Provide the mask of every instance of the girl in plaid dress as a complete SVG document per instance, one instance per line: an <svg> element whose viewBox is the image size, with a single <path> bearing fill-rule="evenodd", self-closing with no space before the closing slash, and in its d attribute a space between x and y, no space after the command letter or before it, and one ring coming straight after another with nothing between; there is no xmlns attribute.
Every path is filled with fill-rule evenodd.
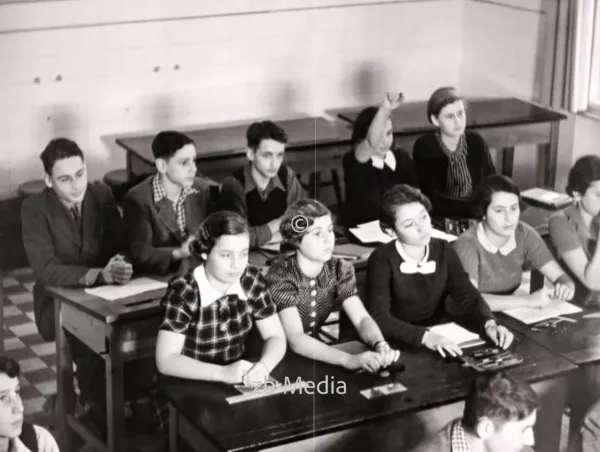
<svg viewBox="0 0 600 452"><path fill-rule="evenodd" d="M380 368L389 366L399 358L399 352L391 348L384 339L377 325L367 312L358 296L353 265L347 261L332 257L335 241L330 211L317 200L300 200L290 206L283 216L280 231L285 245L293 247L296 253L272 265L267 274L267 280L291 349L302 356L355 370L377 372ZM318 335L321 326L333 310L344 310L355 327L361 339L374 350L356 354L352 354L339 350L320 341Z"/></svg>
<svg viewBox="0 0 600 452"><path fill-rule="evenodd" d="M249 238L249 227L246 220L238 214L226 210L210 214L201 225L191 246L191 254L202 263L185 275L172 278L162 302L164 317L159 329L156 350L156 363L160 375L189 379L249 385L264 384L272 370L284 356L286 348L285 336L265 281L258 267L248 264ZM254 323L264 341L261 358L253 364L242 359L247 339ZM159 419L164 429L167 422L167 410L159 390L156 399Z"/></svg>

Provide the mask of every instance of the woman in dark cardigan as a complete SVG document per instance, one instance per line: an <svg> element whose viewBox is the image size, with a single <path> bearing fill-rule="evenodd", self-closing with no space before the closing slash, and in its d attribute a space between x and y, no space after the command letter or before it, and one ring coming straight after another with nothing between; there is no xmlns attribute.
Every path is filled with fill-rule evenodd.
<svg viewBox="0 0 600 452"><path fill-rule="evenodd" d="M446 321L451 317L464 319L476 324L479 329L497 345L507 348L513 339L512 332L496 323L488 306L465 272L456 253L449 243L444 240L431 237L430 202L420 191L403 184L394 187L384 195L380 220L382 229L390 234L394 233L397 239L378 247L371 255L368 261L367 278L367 308L387 340L402 341L415 346L421 345L438 352L443 356L448 353L454 356L462 353L457 343L431 332L428 327Z"/></svg>
<svg viewBox="0 0 600 452"><path fill-rule="evenodd" d="M344 156L343 162L345 185L345 225L352 226L378 219L380 205L385 191L397 184L406 183L418 188L417 176L413 161L408 153L401 149L394 149L393 142L393 130L390 115L393 110L399 106L402 100L402 95L397 93L388 93L380 107L369 107L364 109L356 119L352 135L352 150Z"/></svg>
<svg viewBox="0 0 600 452"><path fill-rule="evenodd" d="M465 105L461 96L451 87L443 87L436 90L429 99L427 106L427 118L437 129L418 138L413 147L413 157L417 170L421 191L432 200L434 217L470 217L469 205L466 201L480 182L487 176L496 172L487 144L481 135L473 131L465 131L466 121Z"/></svg>

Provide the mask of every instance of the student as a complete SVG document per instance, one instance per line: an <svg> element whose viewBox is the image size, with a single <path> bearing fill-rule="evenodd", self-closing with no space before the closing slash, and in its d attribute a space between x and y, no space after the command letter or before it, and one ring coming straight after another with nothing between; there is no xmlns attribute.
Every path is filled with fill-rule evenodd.
<svg viewBox="0 0 600 452"><path fill-rule="evenodd" d="M503 372L495 374L484 374L471 381L467 395L462 419L456 419L415 448L412 452L531 452L535 441L533 429L539 405L538 396L528 383L515 380Z"/></svg>
<svg viewBox="0 0 600 452"><path fill-rule="evenodd" d="M256 247L269 242L280 242L279 226L281 222L281 217L288 206L300 199L306 198L306 194L293 170L283 163L285 148L288 138L284 130L270 120L251 124L246 132L247 144L246 152L248 163L234 172L223 184L219 204L220 210L231 210L239 213L247 218L251 227L250 232L250 246Z"/></svg>
<svg viewBox="0 0 600 452"><path fill-rule="evenodd" d="M600 307L600 248L597 244L600 231L600 157L593 155L589 155L579 158L569 173L566 190L569 195L575 197L576 203L557 213L550 219L549 226L551 241L563 266L574 278L576 282L576 293L574 299L579 305Z"/></svg>
<svg viewBox="0 0 600 452"><path fill-rule="evenodd" d="M483 178L496 172L486 143L480 135L473 131L465 131L466 123L465 105L461 97L453 87L443 87L436 90L431 96L427 104L427 118L437 129L418 138L414 145L413 158L417 169L420 187L424 194L432 200L434 215L444 217L469 217L468 203L462 201L469 198L474 190Z"/></svg>
<svg viewBox="0 0 600 452"><path fill-rule="evenodd" d="M410 155L402 149L394 149L393 145L394 141L392 123L390 116L392 111L399 106L402 100L402 95L397 93L388 93L380 107L367 107L358 116L354 124L352 136L353 149L343 157L343 162L345 185L345 224L352 226L378 219L380 205L384 192L396 184L405 183L418 188L416 169Z"/></svg>
<svg viewBox="0 0 600 452"><path fill-rule="evenodd" d="M446 320L452 316L472 321L497 345L507 349L513 338L512 333L495 321L489 308L478 291L473 287L454 250L447 241L431 237L430 201L420 191L403 183L391 189L384 195L380 220L383 231L396 234L397 239L376 248L368 259L367 279L368 308L387 340L400 340L415 346L422 345L445 356L446 352L454 356L462 354L458 344L430 331L428 327Z"/></svg>
<svg viewBox="0 0 600 452"><path fill-rule="evenodd" d="M176 131L162 131L153 139L152 147L157 173L147 178L129 191L123 202L124 218L126 226L130 252L137 270L157 274L166 274L184 270L190 254L189 244L195 239L191 233L215 207L215 198L219 188L204 177L196 177L196 149L194 143L188 136Z"/></svg>
<svg viewBox="0 0 600 452"><path fill-rule="evenodd" d="M295 254L273 264L267 274L267 280L291 349L302 356L353 370L376 371L391 364L399 358L399 352L392 349L385 341L378 327L366 311L358 295L353 265L347 261L332 257L335 241L330 210L317 200L300 200L290 206L283 216L280 230L285 244L296 249ZM318 339L320 328L332 311L341 309L345 311L361 338L372 350L353 355L325 344Z"/></svg>
<svg viewBox="0 0 600 452"><path fill-rule="evenodd" d="M159 329L156 347L156 364L160 374L181 378L249 385L264 384L272 370L284 356L286 348L285 336L263 276L259 268L248 264L249 228L245 219L236 213L225 211L219 211L209 215L201 225L191 247L194 258L203 263L183 276L172 278L161 304L164 308L164 317ZM247 339L254 323L265 342L260 359L253 364L242 359ZM166 427L168 412L166 404L159 390L156 397L159 418L162 428Z"/></svg>
<svg viewBox="0 0 600 452"><path fill-rule="evenodd" d="M574 442L570 443L568 451L573 452L598 452L600 443L600 400L598 400L588 411L585 416L579 433L581 437L581 444ZM579 439L575 439L574 441L579 441Z"/></svg>
<svg viewBox="0 0 600 452"><path fill-rule="evenodd" d="M473 214L481 221L460 236L453 245L474 286L478 288L493 311L502 311L508 309L522 307L543 307L549 303L550 297L536 293L526 297L512 296L513 292L521 285L523 272L534 269L540 271L543 276L555 285L552 297L564 301L571 300L574 294L574 284L561 268L536 230L519 219L523 204L520 195L519 187L509 178L501 175L492 175L483 180L473 194L472 205Z"/></svg>
<svg viewBox="0 0 600 452"><path fill-rule="evenodd" d="M43 427L24 422L24 411L21 397L19 380L20 374L20 365L14 360L7 357L0 357L0 452L59 452L58 446L53 436Z"/></svg>
<svg viewBox="0 0 600 452"><path fill-rule="evenodd" d="M45 172L44 178L47 189L24 200L21 214L23 243L28 260L36 279L34 291L34 308L36 325L45 341L55 340L54 299L45 296L44 286L87 287L105 284L123 284L128 282L132 274L132 266L119 253L123 251L122 226L119 212L110 189L101 183L88 183L83 153L75 142L65 138L57 138L50 141L40 156ZM97 425L105 424L105 400L104 361L71 333L65 330L65 336L77 367L76 374L81 394L81 402L89 405L91 419Z"/></svg>

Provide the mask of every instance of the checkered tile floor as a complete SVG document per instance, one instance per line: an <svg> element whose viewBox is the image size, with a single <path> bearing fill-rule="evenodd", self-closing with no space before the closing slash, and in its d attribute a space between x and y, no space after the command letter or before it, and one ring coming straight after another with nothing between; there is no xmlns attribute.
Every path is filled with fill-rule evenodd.
<svg viewBox="0 0 600 452"><path fill-rule="evenodd" d="M34 280L31 270L27 268L15 270L5 273L3 284L5 297L4 302L4 320L5 354L17 360L21 368L21 391L26 417L34 419L41 415L47 398L56 392L56 356L55 343L44 342L40 336L34 323L33 302L33 291Z"/></svg>

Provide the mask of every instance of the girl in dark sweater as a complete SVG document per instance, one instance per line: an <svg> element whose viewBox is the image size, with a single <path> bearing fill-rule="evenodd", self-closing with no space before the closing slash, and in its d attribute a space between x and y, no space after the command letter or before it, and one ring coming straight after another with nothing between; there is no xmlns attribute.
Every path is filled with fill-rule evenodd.
<svg viewBox="0 0 600 452"><path fill-rule="evenodd" d="M368 107L361 112L355 122L352 137L353 149L343 157L343 162L345 185L345 223L349 226L376 220L378 216L382 198L385 191L399 183L406 183L418 188L416 170L409 154L405 151L400 149L394 150L393 141L393 130L390 115L392 111L399 106L402 100L402 95L397 93L388 93L380 107Z"/></svg>
<svg viewBox="0 0 600 452"><path fill-rule="evenodd" d="M477 132L465 131L466 117L464 101L453 87L443 87L436 90L429 99L427 106L427 118L437 129L418 138L414 145L413 157L417 170L421 191L432 200L434 216L439 217L470 217L469 207L466 201L483 178L496 173L487 144Z"/></svg>
<svg viewBox="0 0 600 452"><path fill-rule="evenodd" d="M385 193L382 205L381 224L383 231L396 234L397 239L377 248L369 257L367 273L367 308L388 340L402 341L417 346L422 345L443 355L447 352L454 356L462 353L457 344L446 338L429 331L427 327L445 321L450 317L456 317L471 321L497 345L507 348L513 339L512 333L504 327L497 324L488 306L463 269L458 256L448 242L431 237L430 201L418 190L404 184L394 187Z"/></svg>

